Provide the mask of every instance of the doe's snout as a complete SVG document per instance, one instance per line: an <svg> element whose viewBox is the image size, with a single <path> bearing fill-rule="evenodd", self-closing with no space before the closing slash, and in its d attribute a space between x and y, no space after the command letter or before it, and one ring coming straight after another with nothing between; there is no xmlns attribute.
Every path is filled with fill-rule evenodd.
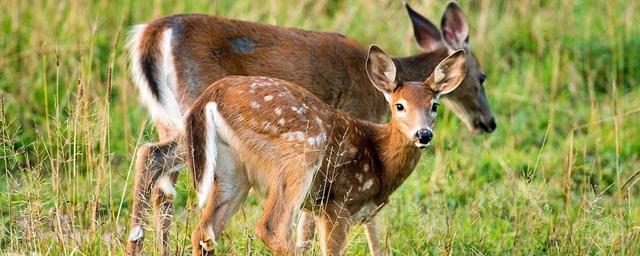
<svg viewBox="0 0 640 256"><path fill-rule="evenodd" d="M491 118L489 121L488 125L489 131L490 132L492 132L497 128L497 124L496 123L495 118Z"/></svg>
<svg viewBox="0 0 640 256"><path fill-rule="evenodd" d="M419 143L423 144L427 144L432 140L433 136L433 134L431 130L427 129L420 129L422 130L418 130L416 134L416 138L417 138Z"/></svg>
<svg viewBox="0 0 640 256"><path fill-rule="evenodd" d="M492 117L486 120L482 119L476 119L474 122L474 126L478 129L479 129L483 132L490 133L494 131L497 127L497 122L496 124L495 118Z"/></svg>

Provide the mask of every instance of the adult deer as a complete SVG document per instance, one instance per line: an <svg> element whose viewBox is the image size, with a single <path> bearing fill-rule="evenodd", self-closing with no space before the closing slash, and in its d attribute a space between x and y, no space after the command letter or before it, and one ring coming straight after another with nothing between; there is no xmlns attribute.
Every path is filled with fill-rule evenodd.
<svg viewBox="0 0 640 256"><path fill-rule="evenodd" d="M141 250L144 233L146 207L151 196L164 254L168 253L168 229L171 222L172 199L175 195L174 185L182 160L174 158L176 145L173 139L184 131L183 117L185 112L210 83L229 75L259 75L279 78L293 82L305 88L330 105L353 114L357 117L372 121L381 121L388 113L383 97L371 87L363 64L367 55L367 50L355 41L338 34L306 31L272 26L203 15L178 15L158 19L148 24L136 26L131 35L128 46L131 58L131 70L142 101L150 112L160 137L160 142L143 145L138 151L130 236L127 250L134 254ZM414 56L392 59L398 70L397 81L423 81L432 71L436 64L458 48L467 51L467 77L456 91L443 97L444 101L464 122L472 131L489 132L495 130L495 122L482 86L485 77L471 51L468 42L468 26L462 12L456 3L450 3L442 19L443 35L434 24L407 6L417 41L424 52ZM303 215L301 229L305 235L301 245L305 245L312 235L313 220ZM368 236L375 233L372 225L367 228Z"/></svg>
<svg viewBox="0 0 640 256"><path fill-rule="evenodd" d="M378 124L357 118L350 114L336 110L303 88L285 80L251 76L230 76L213 83L195 102L186 119L186 154L198 192L198 200L202 209L201 218L192 235L193 255L209 254L214 248L216 238L246 198L249 189L254 188L267 196L263 213L256 227L256 234L275 255L294 255L300 252L292 240L292 224L296 211L302 207L313 214L319 223L321 246L324 255L342 255L350 225L371 219L387 202L389 197L413 171L420 157L420 149L426 147L432 139L438 98L454 90L465 77L466 67L464 50L458 50L438 64L432 74L423 82L398 81L396 63L379 48L371 46L366 63L366 71L373 87L381 92L387 102L381 104L391 110L391 121L386 124Z"/></svg>

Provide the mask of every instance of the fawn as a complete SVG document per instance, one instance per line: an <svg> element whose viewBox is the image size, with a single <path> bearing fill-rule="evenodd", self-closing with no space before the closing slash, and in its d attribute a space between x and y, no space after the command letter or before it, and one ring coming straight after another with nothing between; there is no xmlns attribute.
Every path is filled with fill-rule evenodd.
<svg viewBox="0 0 640 256"><path fill-rule="evenodd" d="M464 50L458 50L438 64L432 74L423 82L398 81L396 63L378 47L371 46L366 61L366 72L374 88L381 92L391 113L391 121L384 125L359 119L348 113L336 110L305 89L291 82L275 78L248 76L230 76L215 82L196 100L185 118L184 153L191 169L198 194L198 203L202 210L201 218L192 235L193 255L207 254L213 251L216 238L243 202L251 188L266 196L263 213L256 226L256 234L275 255L294 255L300 252L292 239L292 222L297 211L301 208L313 214L318 224L323 255L339 255L343 253L347 233L351 225L369 221L387 201L389 197L413 171L421 155L421 149L427 146L432 139L438 98L455 90L466 75L466 58Z"/></svg>
<svg viewBox="0 0 640 256"><path fill-rule="evenodd" d="M159 142L146 144L138 149L131 223L131 233L128 240L127 251L133 255L141 251L146 223L146 209L150 200L155 210L155 217L164 254L168 254L168 232L171 221L172 199L175 195L174 184L183 162L175 157L176 145L173 139L184 131L184 113L212 82L229 75L254 75L280 78L297 84L308 90L333 107L352 113L357 117L376 122L381 122L388 113L384 98L371 86L363 64L367 56L367 50L354 40L336 33L315 32L267 25L204 15L189 14L165 17L133 28L127 45L131 60L131 71L142 102L148 108L160 138ZM441 29L407 5L405 6L412 23L416 40L423 52L417 55L392 59L398 70L396 76L399 81L423 81L439 62L456 50L463 49L467 52L467 75L457 90L443 97L443 101L472 130L478 132L493 132L496 124L484 91L483 83L486 78L469 45L469 28L463 12L455 2L450 2L442 16ZM303 215L300 226L300 246L306 247L313 236L313 218ZM378 251L373 220L366 230L372 251Z"/></svg>

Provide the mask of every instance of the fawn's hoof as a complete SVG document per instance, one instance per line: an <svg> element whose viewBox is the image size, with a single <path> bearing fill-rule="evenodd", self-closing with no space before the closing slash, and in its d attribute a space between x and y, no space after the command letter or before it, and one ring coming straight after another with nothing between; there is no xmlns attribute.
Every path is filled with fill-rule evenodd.
<svg viewBox="0 0 640 256"><path fill-rule="evenodd" d="M212 229L211 228L207 228L204 233L203 236L202 240L200 241L200 245L204 250L208 252L213 251L216 245L215 236Z"/></svg>
<svg viewBox="0 0 640 256"><path fill-rule="evenodd" d="M192 235L193 240L192 241L197 243L194 245L198 245L202 251L207 252L212 252L217 244L216 242L215 235L212 228L211 227L207 227L205 228L201 228L198 230L194 231L193 236Z"/></svg>
<svg viewBox="0 0 640 256"><path fill-rule="evenodd" d="M202 249L208 252L212 251L215 249L215 245L216 245L215 241L211 240L212 239L208 239L206 240L201 240L200 243L199 243Z"/></svg>
<svg viewBox="0 0 640 256"><path fill-rule="evenodd" d="M303 252L308 251L311 247L311 240L307 240L303 241L298 241L296 245L298 251Z"/></svg>

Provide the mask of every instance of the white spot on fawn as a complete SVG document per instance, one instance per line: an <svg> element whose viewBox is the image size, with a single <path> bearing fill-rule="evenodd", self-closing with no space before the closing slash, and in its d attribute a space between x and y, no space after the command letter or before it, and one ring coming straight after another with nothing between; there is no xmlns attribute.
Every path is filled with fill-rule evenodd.
<svg viewBox="0 0 640 256"><path fill-rule="evenodd" d="M274 111L277 115L281 115L282 113L282 109L280 107L276 107Z"/></svg>
<svg viewBox="0 0 640 256"><path fill-rule="evenodd" d="M285 126L284 125L286 122L284 118L280 118L277 123L281 126Z"/></svg>
<svg viewBox="0 0 640 256"><path fill-rule="evenodd" d="M294 132L290 132L282 134L281 137L285 138L289 141L297 140L298 141L304 141L305 137L305 136L304 132L300 131L296 131Z"/></svg>
<svg viewBox="0 0 640 256"><path fill-rule="evenodd" d="M357 148L353 147L351 147L348 151L349 155L351 156L355 156L357 154L358 150Z"/></svg>
<svg viewBox="0 0 640 256"><path fill-rule="evenodd" d="M306 112L305 107L291 107L291 110L299 114L304 114Z"/></svg>
<svg viewBox="0 0 640 256"><path fill-rule="evenodd" d="M326 141L326 135L323 133L322 133L317 136L313 137L309 137L307 140L308 143L312 145L319 145Z"/></svg>
<svg viewBox="0 0 640 256"><path fill-rule="evenodd" d="M252 101L250 104L251 107L255 109L256 109L260 108L260 104L256 103L258 102Z"/></svg>
<svg viewBox="0 0 640 256"><path fill-rule="evenodd" d="M366 181L363 185L361 189L361 191L363 191L367 190L371 188L373 184L373 180L371 179L370 179Z"/></svg>
<svg viewBox="0 0 640 256"><path fill-rule="evenodd" d="M264 97L264 101L270 101L274 98L273 97L272 95L268 95Z"/></svg>
<svg viewBox="0 0 640 256"><path fill-rule="evenodd" d="M265 122L267 121L263 122L263 127L264 129L273 133L276 133L277 132L277 128L273 126L270 122Z"/></svg>
<svg viewBox="0 0 640 256"><path fill-rule="evenodd" d="M255 89L260 85L257 83L251 83L249 86L249 88L253 90L254 89Z"/></svg>
<svg viewBox="0 0 640 256"><path fill-rule="evenodd" d="M370 168L368 164L365 164L363 167L364 172L368 172Z"/></svg>
<svg viewBox="0 0 640 256"><path fill-rule="evenodd" d="M356 173L356 174L355 176L358 181L362 183L363 181L363 175L360 173Z"/></svg>

